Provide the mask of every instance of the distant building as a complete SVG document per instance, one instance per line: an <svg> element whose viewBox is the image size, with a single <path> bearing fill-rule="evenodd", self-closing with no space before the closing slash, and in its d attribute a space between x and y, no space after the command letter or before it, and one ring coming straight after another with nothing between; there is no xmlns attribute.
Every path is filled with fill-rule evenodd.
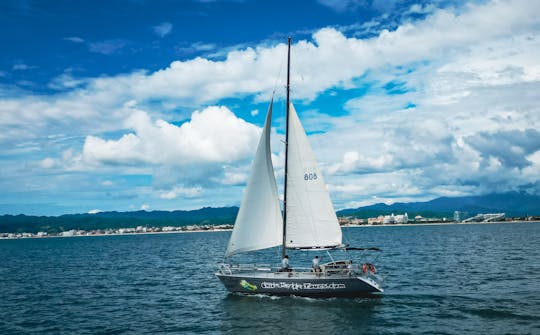
<svg viewBox="0 0 540 335"><path fill-rule="evenodd" d="M406 213L402 215L398 215L394 216L394 222L397 224L404 224L408 223L408 214Z"/></svg>
<svg viewBox="0 0 540 335"><path fill-rule="evenodd" d="M454 211L454 221L457 222L461 222L466 219L469 215L468 216L468 212L458 211Z"/></svg>
<svg viewBox="0 0 540 335"><path fill-rule="evenodd" d="M395 215L392 213L391 215L379 216L376 218L369 218L367 222L372 225L381 224L401 224L408 223L408 214L406 213L402 215Z"/></svg>
<svg viewBox="0 0 540 335"><path fill-rule="evenodd" d="M68 230L70 231L65 231L61 232L61 236L67 237L74 236L75 234L75 230Z"/></svg>
<svg viewBox="0 0 540 335"><path fill-rule="evenodd" d="M394 214L390 214L392 215L385 215L383 218L383 224L393 224L394 222Z"/></svg>
<svg viewBox="0 0 540 335"><path fill-rule="evenodd" d="M368 225L378 225L383 224L384 216L379 216L375 218L368 218Z"/></svg>
<svg viewBox="0 0 540 335"><path fill-rule="evenodd" d="M465 220L462 221L464 222L489 222L504 221L505 219L505 213L488 213L486 214L476 214L478 215L472 217Z"/></svg>

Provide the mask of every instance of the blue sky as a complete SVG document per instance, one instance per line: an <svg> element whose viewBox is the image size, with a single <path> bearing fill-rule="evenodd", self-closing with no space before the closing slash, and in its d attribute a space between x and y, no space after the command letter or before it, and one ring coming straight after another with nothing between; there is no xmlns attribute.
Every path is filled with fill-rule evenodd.
<svg viewBox="0 0 540 335"><path fill-rule="evenodd" d="M354 207L379 202L422 201L441 196L475 195L495 192L518 191L540 194L540 114L538 103L540 96L540 4L523 1L335 1L124 1L4 1L0 2L0 180L0 214L27 214L50 215L107 210L172 210L239 204L272 90L276 90L273 150L278 179L283 176L283 94L286 36L292 36L292 98L307 131L323 171L336 208Z"/></svg>

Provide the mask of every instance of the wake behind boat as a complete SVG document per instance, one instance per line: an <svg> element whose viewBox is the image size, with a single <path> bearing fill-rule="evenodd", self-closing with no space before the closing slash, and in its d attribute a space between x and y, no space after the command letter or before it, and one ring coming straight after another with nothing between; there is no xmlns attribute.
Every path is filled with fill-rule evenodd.
<svg viewBox="0 0 540 335"><path fill-rule="evenodd" d="M315 268L299 268L275 267L268 265L244 264L232 264L227 261L235 254L282 246L282 256L286 259L286 249L293 249L314 251L347 250L342 241L342 232L323 178L305 132L290 99L290 53L291 41L289 37L288 47L286 122L284 196L282 215L271 157L270 138L273 101L270 104L247 186L227 249L225 256L226 262L220 264L216 275L229 291L250 294L293 295L312 297L348 297L383 291L381 285L382 279L377 275L374 264L354 262L350 259L330 261Z"/></svg>

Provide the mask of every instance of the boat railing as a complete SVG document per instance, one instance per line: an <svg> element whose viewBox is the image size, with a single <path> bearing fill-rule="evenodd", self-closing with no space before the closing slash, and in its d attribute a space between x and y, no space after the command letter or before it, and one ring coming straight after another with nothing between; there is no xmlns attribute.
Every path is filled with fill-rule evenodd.
<svg viewBox="0 0 540 335"><path fill-rule="evenodd" d="M377 274L377 271L374 266L372 267L371 268L369 263L365 263L363 264L351 264L350 267L351 271L355 274L362 277L369 278L376 281L377 282L381 282L384 280L381 276Z"/></svg>
<svg viewBox="0 0 540 335"><path fill-rule="evenodd" d="M280 266L268 264L243 264L241 263L237 264L219 263L218 266L219 271L224 274L240 273L245 272L255 272L253 271L262 272L274 272L278 273L284 272L293 273L302 273L311 272L314 270L312 268L302 267L292 267L288 270L283 270Z"/></svg>
<svg viewBox="0 0 540 335"><path fill-rule="evenodd" d="M218 269L220 273L228 275L232 275L232 271L229 264L225 263L221 263L219 264L218 265Z"/></svg>
<svg viewBox="0 0 540 335"><path fill-rule="evenodd" d="M272 272L275 268L268 264L235 264L221 263L217 266L221 273L228 274L246 272L259 271L263 271Z"/></svg>
<svg viewBox="0 0 540 335"><path fill-rule="evenodd" d="M218 268L220 273L227 275L255 272L276 273L288 273L288 277L301 277L306 275L306 273L311 273L316 276L321 277L332 277L337 275L358 276L371 279L377 282L382 282L383 279L377 274L374 268L370 268L364 264L358 264L347 261L342 261L340 262L336 262L321 264L320 271L316 271L312 268L304 267L295 267L285 270L278 266L273 266L270 264L237 264L219 263Z"/></svg>

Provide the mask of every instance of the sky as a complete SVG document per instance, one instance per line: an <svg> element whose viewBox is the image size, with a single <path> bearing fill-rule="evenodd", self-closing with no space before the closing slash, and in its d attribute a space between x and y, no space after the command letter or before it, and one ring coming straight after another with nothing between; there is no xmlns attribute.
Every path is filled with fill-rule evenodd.
<svg viewBox="0 0 540 335"><path fill-rule="evenodd" d="M424 201L443 196L460 196L517 191L540 195L540 2L515 0L482 1L334 0L304 1L121 0L111 1L56 1L6 0L0 2L0 214L54 215L105 211L170 210L239 205L270 99L275 91L272 151L280 191L284 164L284 106L287 36L293 39L291 58L291 97L315 152L336 209L350 208L377 203Z"/></svg>

